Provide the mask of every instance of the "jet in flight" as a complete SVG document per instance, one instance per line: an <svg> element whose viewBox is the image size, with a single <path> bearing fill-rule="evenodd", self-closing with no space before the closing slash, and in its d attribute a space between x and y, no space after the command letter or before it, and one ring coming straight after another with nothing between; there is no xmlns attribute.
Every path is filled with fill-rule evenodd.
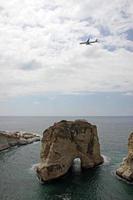
<svg viewBox="0 0 133 200"><path fill-rule="evenodd" d="M97 43L99 41L97 39L92 41L91 42L89 37L88 40L86 42L82 42L79 44L83 44L90 45L93 43Z"/></svg>

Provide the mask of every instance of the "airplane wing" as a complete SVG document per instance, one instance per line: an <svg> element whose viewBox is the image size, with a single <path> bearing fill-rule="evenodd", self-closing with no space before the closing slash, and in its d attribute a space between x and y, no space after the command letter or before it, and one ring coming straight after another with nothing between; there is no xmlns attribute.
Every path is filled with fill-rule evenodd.
<svg viewBox="0 0 133 200"><path fill-rule="evenodd" d="M90 38L88 38L87 42L91 41L90 40Z"/></svg>

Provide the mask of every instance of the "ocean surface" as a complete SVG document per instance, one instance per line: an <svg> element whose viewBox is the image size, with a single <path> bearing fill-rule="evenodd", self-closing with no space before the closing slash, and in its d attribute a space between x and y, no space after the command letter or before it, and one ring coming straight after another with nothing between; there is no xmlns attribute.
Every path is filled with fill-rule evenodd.
<svg viewBox="0 0 133 200"><path fill-rule="evenodd" d="M101 146L101 152L104 156L105 162L104 164L94 169L90 169L86 171L70 172L65 176L58 180L47 184L41 184L38 180L35 173L34 169L35 165L39 163L40 141L26 146L16 147L6 151L0 152L0 200L133 200L133 185L116 177L115 171L120 164L122 160L127 154L127 145L129 133L133 130L133 117L0 117L0 130L4 130L17 131L21 130L28 131L33 131L38 133L42 135L43 130L54 123L60 120L65 119L69 120L80 119L85 119L89 122L97 125L99 138Z"/></svg>

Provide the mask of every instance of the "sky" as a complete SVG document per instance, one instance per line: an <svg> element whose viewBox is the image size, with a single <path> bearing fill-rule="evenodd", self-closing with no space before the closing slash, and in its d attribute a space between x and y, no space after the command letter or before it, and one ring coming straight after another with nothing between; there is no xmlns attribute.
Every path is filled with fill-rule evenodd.
<svg viewBox="0 0 133 200"><path fill-rule="evenodd" d="M118 116L133 115L133 11L133 0L83 0L73 0L69 1L63 0L0 0L0 116L12 115L59 116L57 115L80 116ZM85 41L89 37L91 41L97 38L99 42L92 45L80 45L79 43Z"/></svg>

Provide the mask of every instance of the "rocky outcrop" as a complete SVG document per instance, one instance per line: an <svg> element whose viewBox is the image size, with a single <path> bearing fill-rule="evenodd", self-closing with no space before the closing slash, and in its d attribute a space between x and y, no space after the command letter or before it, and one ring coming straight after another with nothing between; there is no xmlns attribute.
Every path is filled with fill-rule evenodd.
<svg viewBox="0 0 133 200"><path fill-rule="evenodd" d="M22 132L14 132L0 131L0 151L3 150L10 148L10 147L18 145L18 146L23 145L29 144L40 140L40 136L36 134L32 133Z"/></svg>
<svg viewBox="0 0 133 200"><path fill-rule="evenodd" d="M133 132L132 132L129 137L128 140L128 154L126 158L124 158L122 164L121 163L120 168L117 169L116 172L117 175L129 181L133 181Z"/></svg>
<svg viewBox="0 0 133 200"><path fill-rule="evenodd" d="M95 125L92 125L86 121L81 120L71 121L67 121L63 120L55 124L44 131L42 141L41 151L40 158L41 156L41 161L37 168L37 174L39 178L43 181L48 181L59 177L63 175L68 171L72 164L74 159L76 158L80 158L82 168L91 168L103 163L103 159L100 154L100 146L98 137L97 133L97 129Z"/></svg>

